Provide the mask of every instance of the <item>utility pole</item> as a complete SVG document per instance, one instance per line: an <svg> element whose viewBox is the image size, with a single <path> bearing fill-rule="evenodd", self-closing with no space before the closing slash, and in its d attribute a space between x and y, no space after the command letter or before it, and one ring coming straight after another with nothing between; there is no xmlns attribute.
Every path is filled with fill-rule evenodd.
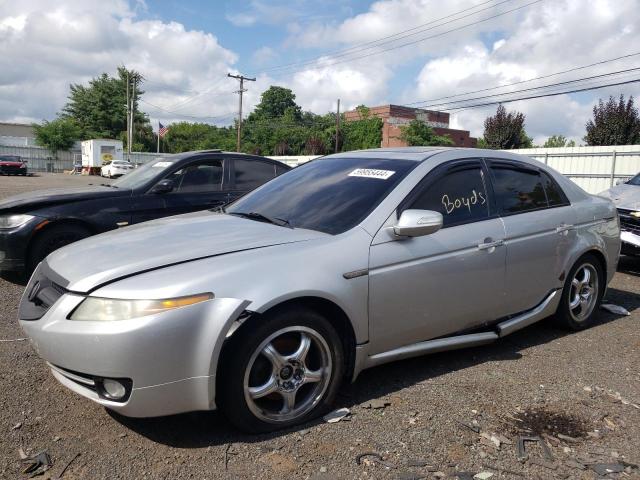
<svg viewBox="0 0 640 480"><path fill-rule="evenodd" d="M130 133L128 145L129 145L129 157L131 153L131 146L133 142L134 128L135 105L136 87L138 79L138 75L134 73L133 78L132 92L131 101L131 108L130 129Z"/></svg>
<svg viewBox="0 0 640 480"><path fill-rule="evenodd" d="M129 72L127 69L126 80L126 102L127 100L126 109L126 116L127 138L127 160L130 161L130 154L131 150L130 145L131 145L130 132L130 123L129 125L130 117L130 98L129 91L130 83L129 76Z"/></svg>
<svg viewBox="0 0 640 480"><path fill-rule="evenodd" d="M241 142L242 113L243 97L243 93L247 90L244 87L244 81L256 81L256 78L251 78L245 77L241 75L233 75L228 72L228 77L238 79L240 82L240 89L235 93L239 93L239 109L238 114L237 137L237 152L240 152Z"/></svg>
<svg viewBox="0 0 640 480"><path fill-rule="evenodd" d="M337 106L336 125L335 146L335 153L338 153L339 147L339 139L340 119L340 99L338 99L337 102Z"/></svg>

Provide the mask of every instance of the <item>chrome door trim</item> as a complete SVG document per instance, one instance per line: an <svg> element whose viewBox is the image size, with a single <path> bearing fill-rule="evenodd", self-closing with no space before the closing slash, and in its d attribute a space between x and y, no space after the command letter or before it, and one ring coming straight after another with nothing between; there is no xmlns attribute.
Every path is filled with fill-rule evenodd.
<svg viewBox="0 0 640 480"><path fill-rule="evenodd" d="M561 291L559 290L554 290L536 307L511 319L498 324L497 326L498 336L503 337L532 324L554 313L557 308L561 296L557 294Z"/></svg>
<svg viewBox="0 0 640 480"><path fill-rule="evenodd" d="M366 366L368 368L389 362L419 356L430 353L433 353L455 349L482 345L494 342L500 337L494 332L479 333L449 337L421 342L405 346L392 350L369 356Z"/></svg>

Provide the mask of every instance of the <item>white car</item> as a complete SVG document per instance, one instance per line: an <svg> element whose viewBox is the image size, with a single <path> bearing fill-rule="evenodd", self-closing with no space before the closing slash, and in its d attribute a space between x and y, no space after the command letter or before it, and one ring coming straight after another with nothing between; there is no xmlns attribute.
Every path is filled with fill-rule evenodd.
<svg viewBox="0 0 640 480"><path fill-rule="evenodd" d="M118 160L114 160L108 164L101 167L101 176L110 178L120 176L125 174L134 169L134 166L130 162Z"/></svg>

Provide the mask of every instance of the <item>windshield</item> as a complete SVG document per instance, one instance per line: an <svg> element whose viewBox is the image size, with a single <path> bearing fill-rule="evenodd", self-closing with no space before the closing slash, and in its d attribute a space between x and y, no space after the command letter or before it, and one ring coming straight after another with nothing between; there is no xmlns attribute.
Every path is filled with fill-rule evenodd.
<svg viewBox="0 0 640 480"><path fill-rule="evenodd" d="M274 179L240 199L227 208L227 213L260 215L286 222L289 227L310 229L332 234L339 234L353 227L363 220L418 163L413 161L403 160L352 158L336 158L328 157L304 164Z"/></svg>
<svg viewBox="0 0 640 480"><path fill-rule="evenodd" d="M125 189L133 189L144 185L149 181L160 173L163 172L175 162L178 158L157 158L131 171L116 181L111 184L113 187Z"/></svg>
<svg viewBox="0 0 640 480"><path fill-rule="evenodd" d="M637 174L637 175L633 177L625 183L632 185L639 186L640 186L640 174Z"/></svg>

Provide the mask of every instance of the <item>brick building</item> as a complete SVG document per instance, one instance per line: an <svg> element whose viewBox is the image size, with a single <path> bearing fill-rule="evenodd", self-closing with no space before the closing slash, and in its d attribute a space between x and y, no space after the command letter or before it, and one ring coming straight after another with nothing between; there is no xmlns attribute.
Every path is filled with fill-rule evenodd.
<svg viewBox="0 0 640 480"><path fill-rule="evenodd" d="M435 133L439 135L445 135L451 138L456 147L471 147L473 148L477 146L477 139L470 136L470 132L465 130L449 129L450 113L413 108L390 104L369 108L371 114L383 119L381 147L391 147L408 146L400 138L401 132L400 127L407 124L412 120L422 120L432 127ZM345 121L354 121L360 119L360 114L355 110L344 112L344 117Z"/></svg>

